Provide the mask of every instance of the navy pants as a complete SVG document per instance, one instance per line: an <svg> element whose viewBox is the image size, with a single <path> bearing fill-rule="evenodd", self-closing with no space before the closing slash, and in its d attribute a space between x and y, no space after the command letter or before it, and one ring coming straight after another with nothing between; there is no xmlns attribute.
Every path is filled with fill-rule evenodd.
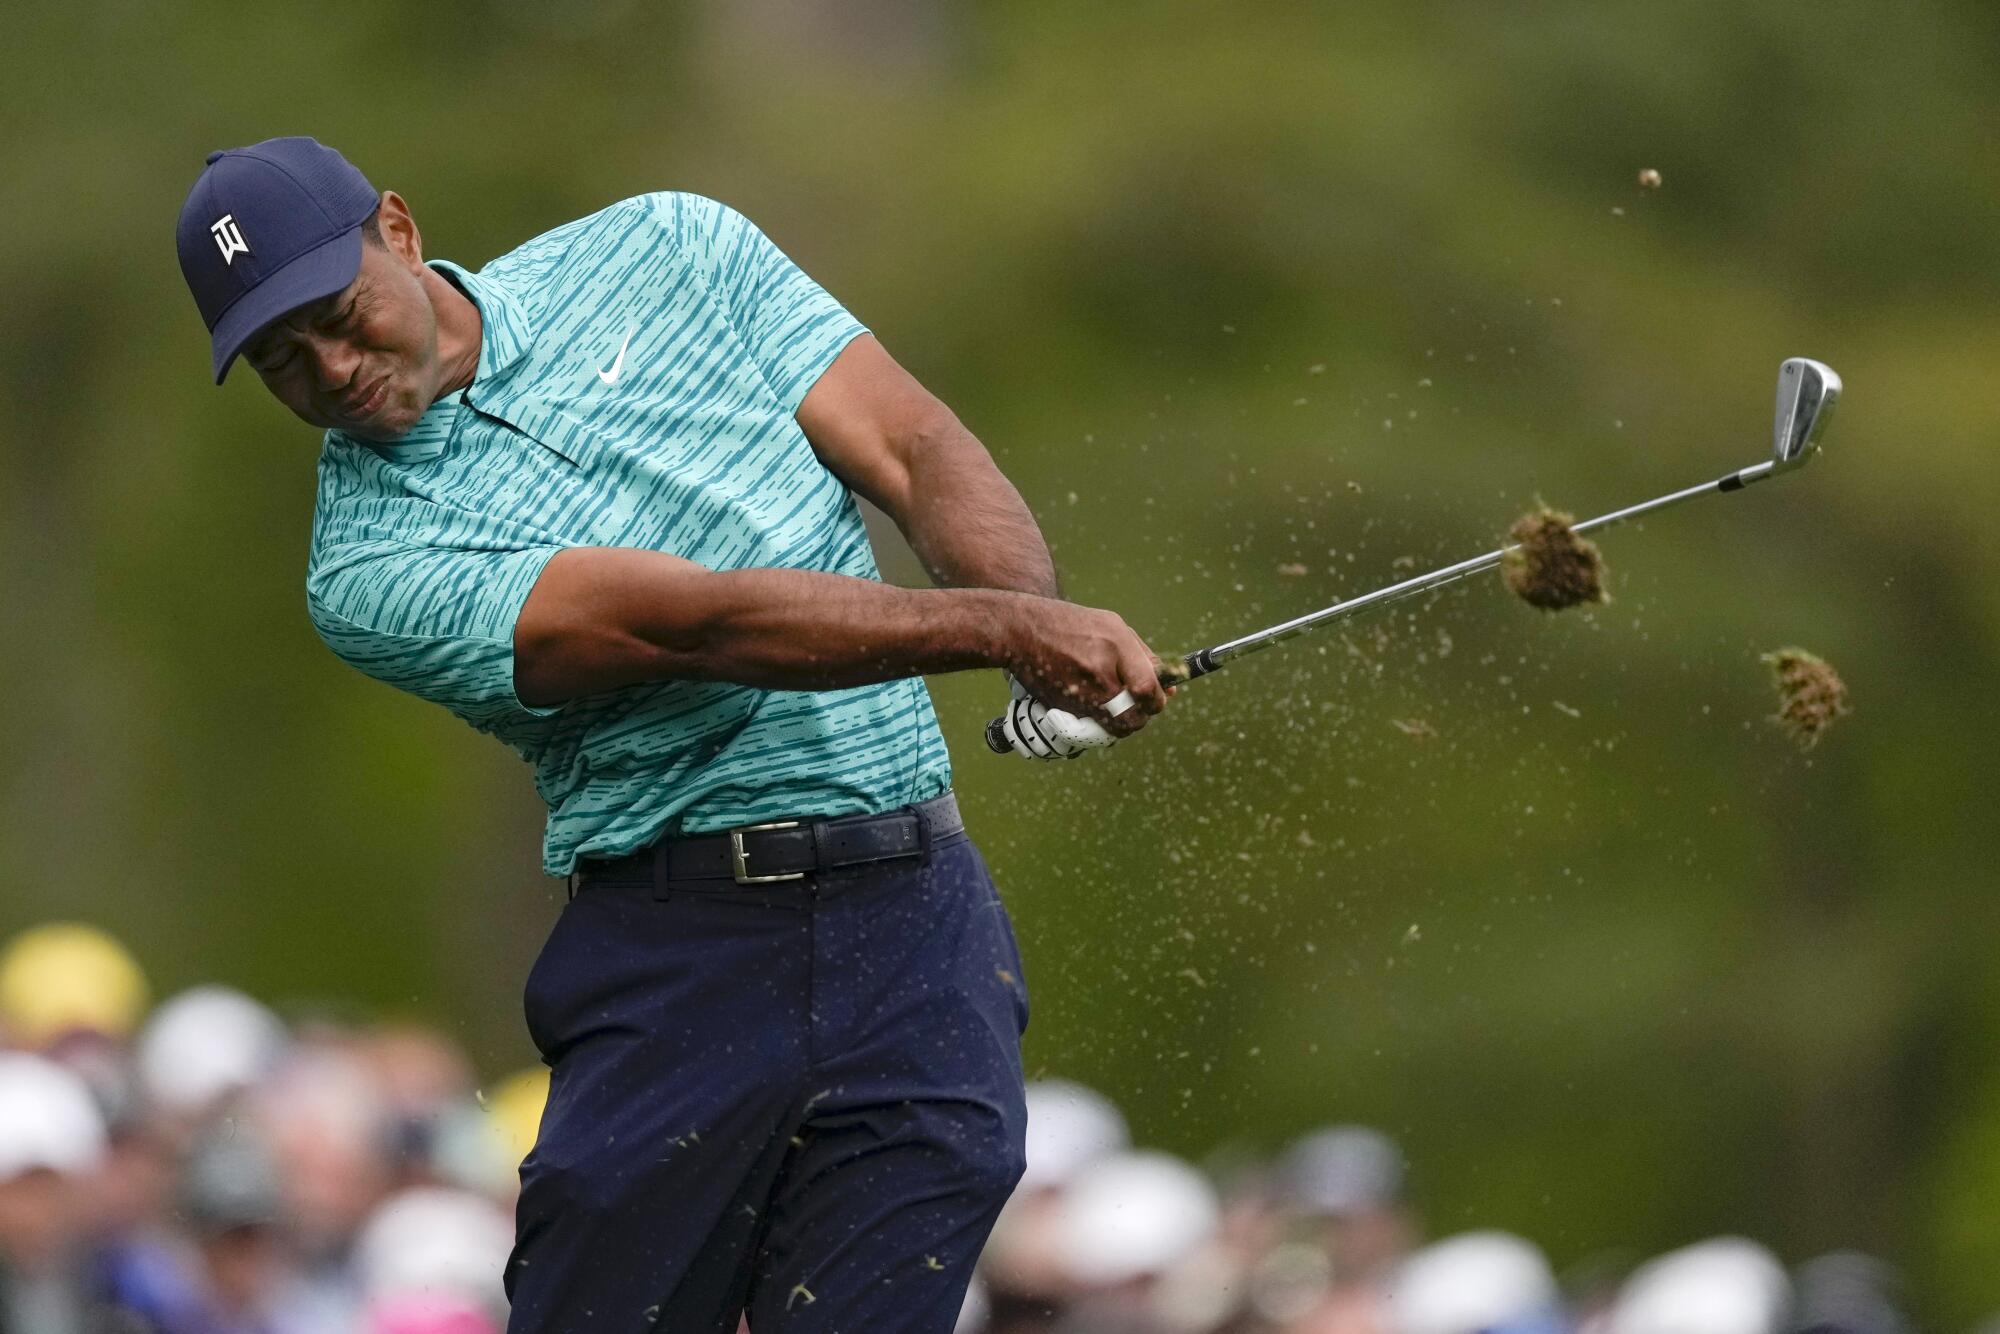
<svg viewBox="0 0 2000 1334"><path fill-rule="evenodd" d="M816 874L802 881L747 887L728 879L585 887L566 907L528 978L526 1005L530 1034L554 1073L537 1143L522 1167L516 1246L506 1271L511 1334L734 1334L744 1313L756 1334L948 1334L981 1248L1022 1167L1025 1121L1019 1043L1028 1015L1021 965L1010 923L976 847L962 831L937 839L921 856Z"/></svg>

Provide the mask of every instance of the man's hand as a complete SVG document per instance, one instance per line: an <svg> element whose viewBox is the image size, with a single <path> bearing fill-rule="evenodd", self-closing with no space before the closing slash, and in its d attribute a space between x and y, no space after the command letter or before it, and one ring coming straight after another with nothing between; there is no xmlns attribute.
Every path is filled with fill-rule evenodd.
<svg viewBox="0 0 2000 1334"><path fill-rule="evenodd" d="M1004 663L1032 697L1048 707L1094 720L1117 738L1131 734L1164 709L1169 692L1159 679L1156 657L1118 615L1053 599L1023 599L1015 604L1016 612L1002 647ZM1136 705L1113 716L1104 707L1123 692L1128 692Z"/></svg>
<svg viewBox="0 0 2000 1334"><path fill-rule="evenodd" d="M1117 739L1094 721L1059 709L1051 710L1033 698L1023 684L1010 673L1007 678L1012 697L1005 713L988 724L986 739L989 749L1001 754L1011 751L1031 759L1050 760L1075 758L1086 750L1111 746Z"/></svg>

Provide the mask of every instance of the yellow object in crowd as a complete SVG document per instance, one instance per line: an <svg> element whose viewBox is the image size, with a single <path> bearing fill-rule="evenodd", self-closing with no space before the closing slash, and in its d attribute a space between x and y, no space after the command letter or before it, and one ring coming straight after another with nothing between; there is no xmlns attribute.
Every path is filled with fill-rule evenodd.
<svg viewBox="0 0 2000 1334"><path fill-rule="evenodd" d="M531 1067L509 1076L495 1085L483 1100L512 1161L517 1164L525 1157L535 1142L550 1086L550 1073L545 1067Z"/></svg>
<svg viewBox="0 0 2000 1334"><path fill-rule="evenodd" d="M150 995L147 980L136 960L117 940L94 927L79 923L48 923L20 932L0 952L0 1027L14 1043L27 1047L41 1047L73 1032L86 1031L122 1039L130 1036L148 1008Z"/></svg>

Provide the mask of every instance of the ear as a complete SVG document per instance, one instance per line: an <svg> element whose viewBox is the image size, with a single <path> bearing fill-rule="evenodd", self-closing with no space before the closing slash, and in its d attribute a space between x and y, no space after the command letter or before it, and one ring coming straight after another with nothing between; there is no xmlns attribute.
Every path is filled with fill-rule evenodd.
<svg viewBox="0 0 2000 1334"><path fill-rule="evenodd" d="M408 268L414 271L423 268L421 235L405 200L392 189L382 193L378 217L379 230L386 248Z"/></svg>

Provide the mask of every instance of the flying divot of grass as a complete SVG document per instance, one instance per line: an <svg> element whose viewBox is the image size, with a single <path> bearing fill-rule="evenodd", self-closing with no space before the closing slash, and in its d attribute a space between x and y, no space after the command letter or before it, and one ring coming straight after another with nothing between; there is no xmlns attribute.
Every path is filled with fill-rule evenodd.
<svg viewBox="0 0 2000 1334"><path fill-rule="evenodd" d="M1782 726L1802 749L1812 749L1825 729L1836 719L1850 711L1848 689L1831 665L1816 655L1797 647L1788 647L1761 655L1761 660L1772 668L1780 699L1780 709L1772 720Z"/></svg>
<svg viewBox="0 0 2000 1334"><path fill-rule="evenodd" d="M1544 610L1560 610L1586 603L1602 603L1608 599L1603 586L1604 566L1597 546L1573 532L1574 516L1543 507L1522 516L1509 529L1509 540L1518 545L1501 559L1501 573L1509 589L1528 604Z"/></svg>

